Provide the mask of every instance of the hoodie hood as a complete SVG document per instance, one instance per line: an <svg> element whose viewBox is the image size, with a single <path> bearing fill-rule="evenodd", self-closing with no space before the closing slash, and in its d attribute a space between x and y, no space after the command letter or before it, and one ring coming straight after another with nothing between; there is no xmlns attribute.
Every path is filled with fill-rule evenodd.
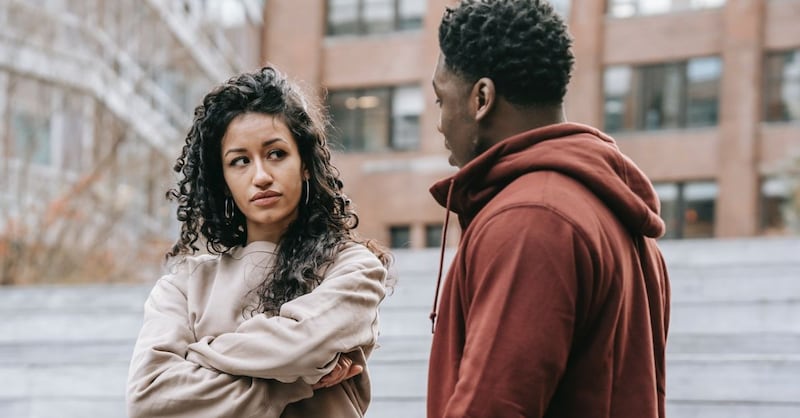
<svg viewBox="0 0 800 418"><path fill-rule="evenodd" d="M452 176L438 182L431 187L430 192L439 204L458 214L462 228L466 227L478 212L498 193L518 177L534 171L555 171L579 181L600 199L633 234L656 238L664 234L666 226L659 216L660 204L652 184L642 171L626 156L620 152L615 142L612 138L589 126L573 123L562 123L527 131L508 138L498 143L477 157ZM448 191L452 194L448 205Z"/></svg>

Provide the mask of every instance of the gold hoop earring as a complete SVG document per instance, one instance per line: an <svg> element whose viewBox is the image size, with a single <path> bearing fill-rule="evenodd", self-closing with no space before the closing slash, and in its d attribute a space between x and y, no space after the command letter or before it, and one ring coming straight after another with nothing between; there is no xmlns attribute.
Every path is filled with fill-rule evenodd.
<svg viewBox="0 0 800 418"><path fill-rule="evenodd" d="M224 203L224 214L225 218L229 221L233 219L234 213L234 204L232 200L228 197L226 197Z"/></svg>
<svg viewBox="0 0 800 418"><path fill-rule="evenodd" d="M305 179L305 186L306 192L305 201L305 205L307 206L309 202L310 193L310 189L309 180L307 179Z"/></svg>

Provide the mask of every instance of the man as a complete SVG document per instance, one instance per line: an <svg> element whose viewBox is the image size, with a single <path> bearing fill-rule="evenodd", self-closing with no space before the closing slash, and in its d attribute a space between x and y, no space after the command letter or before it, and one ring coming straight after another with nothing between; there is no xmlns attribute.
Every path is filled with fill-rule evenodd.
<svg viewBox="0 0 800 418"><path fill-rule="evenodd" d="M613 139L589 126L566 122L562 104L574 60L565 24L545 0L465 0L445 12L439 31L440 55L432 81L440 111L439 128L451 153L450 162L461 170L430 188L435 199L457 215L462 231L460 245L431 318L435 320L428 384L428 417L471 417L647 418L664 416L665 376L665 348L669 314L669 283L663 259L654 239L664 234L657 195L644 173L619 151Z"/></svg>

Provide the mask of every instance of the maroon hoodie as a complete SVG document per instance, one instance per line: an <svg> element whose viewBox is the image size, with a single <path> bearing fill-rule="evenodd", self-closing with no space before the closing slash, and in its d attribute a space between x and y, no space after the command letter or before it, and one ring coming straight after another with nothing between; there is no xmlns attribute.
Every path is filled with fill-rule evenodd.
<svg viewBox="0 0 800 418"><path fill-rule="evenodd" d="M664 222L658 217L659 201L649 180L636 165L619 151L613 139L588 126L565 123L524 132L500 142L476 158L450 178L438 182L430 190L437 201L457 214L464 233L442 289L429 364L428 417L480 417L637 418L664 417L665 377L665 348L669 315L669 285L665 264L654 239L664 234Z"/></svg>

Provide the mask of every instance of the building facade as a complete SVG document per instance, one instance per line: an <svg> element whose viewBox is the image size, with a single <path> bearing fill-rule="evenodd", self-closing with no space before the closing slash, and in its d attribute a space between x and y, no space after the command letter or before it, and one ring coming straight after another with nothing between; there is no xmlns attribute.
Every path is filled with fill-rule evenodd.
<svg viewBox="0 0 800 418"><path fill-rule="evenodd" d="M654 183L662 201L662 214L668 226L667 238L719 238L791 233L792 195L797 189L788 167L800 152L800 28L800 0L574 0L554 2L566 19L575 40L576 65L566 101L567 119L603 128L616 138L621 149L642 167ZM361 233L397 248L439 246L444 212L426 192L432 183L455 172L448 164L442 138L436 129L438 113L429 83L438 54L437 31L439 20L448 0L298 0L265 2L263 58L317 90L333 116L332 140L338 151L334 160L344 175L346 191L356 204L361 218ZM457 231L451 226L454 245Z"/></svg>

